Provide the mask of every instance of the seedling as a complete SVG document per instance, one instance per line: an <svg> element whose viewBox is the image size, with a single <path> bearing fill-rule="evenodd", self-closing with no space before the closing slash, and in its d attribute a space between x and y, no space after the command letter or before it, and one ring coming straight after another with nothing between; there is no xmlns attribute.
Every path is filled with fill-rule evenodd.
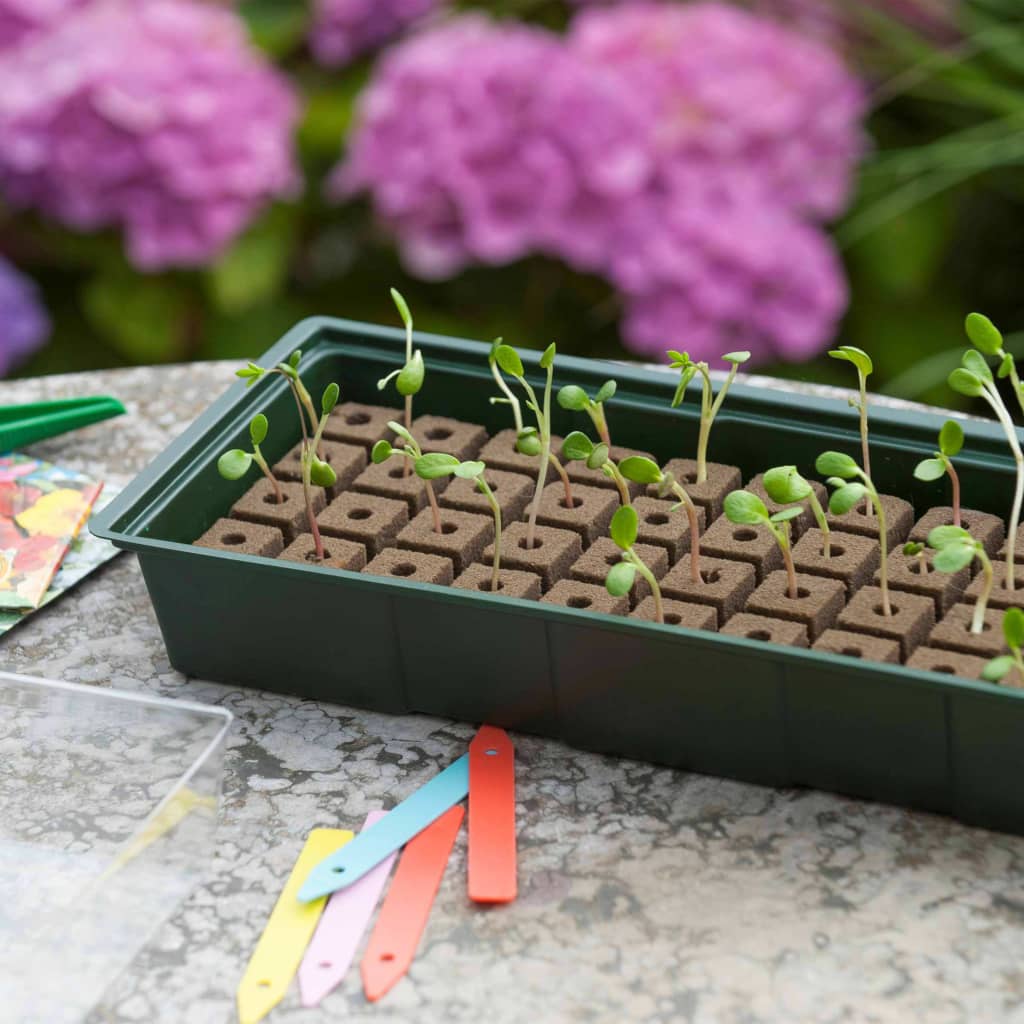
<svg viewBox="0 0 1024 1024"><path fill-rule="evenodd" d="M907 542L902 549L903 554L909 558L916 558L917 562L917 572L922 575L927 574L929 570L926 559L926 545L919 542Z"/></svg>
<svg viewBox="0 0 1024 1024"><path fill-rule="evenodd" d="M217 467L221 476L228 480L237 480L246 474L254 462L259 467L273 487L277 503L282 503L284 498L279 484L262 454L260 446L267 436L269 425L266 416L262 414L256 414L250 422L249 431L253 450L249 452L239 449L234 449L224 452L218 460Z"/></svg>
<svg viewBox="0 0 1024 1024"><path fill-rule="evenodd" d="M301 350L295 350L287 361L283 361L271 368L264 368L251 361L244 367L236 371L236 376L244 380L247 389L265 376L279 375L285 378L299 407L299 416L302 421L304 411L309 420L309 433L315 435L319 426L319 418L311 396L301 379L298 368L302 355Z"/></svg>
<svg viewBox="0 0 1024 1024"><path fill-rule="evenodd" d="M858 465L853 458L843 453L828 451L821 454L816 461L817 472L828 477L827 484L835 488L830 498L829 509L833 514L841 515L850 511L865 497L873 507L878 520L878 529L880 549L880 583L883 615L890 618L893 614L889 597L888 574L887 527L885 513L876 488L867 472Z"/></svg>
<svg viewBox="0 0 1024 1024"><path fill-rule="evenodd" d="M583 389L576 385L568 385L561 388L557 395L558 404L565 410L585 412L589 416L602 443L610 448L611 443L604 404L613 397L617 389L615 380L608 380L601 386L592 400Z"/></svg>
<svg viewBox="0 0 1024 1024"><path fill-rule="evenodd" d="M916 479L927 482L937 480L947 473L950 477L952 492L953 525L959 527L961 523L960 494L960 483L958 475L951 460L961 451L964 443L963 429L956 420L946 420L938 434L939 450L935 452L932 458L923 460L914 468L914 475Z"/></svg>
<svg viewBox="0 0 1024 1024"><path fill-rule="evenodd" d="M982 676L986 681L1001 682L1012 670L1017 669L1019 683L1024 685L1024 657L1021 652L1024 645L1024 611L1014 606L1005 612L1002 622L1002 629L1005 641L1012 654L997 657L988 662L982 672Z"/></svg>
<svg viewBox="0 0 1024 1024"><path fill-rule="evenodd" d="M526 546L528 550L535 548L536 522L551 454L551 394L553 379L553 366L557 348L552 342L540 357L539 365L546 373L543 403L539 401L533 388L525 378L525 369L517 352L510 346L499 344L494 350L494 358L501 371L516 379L527 395L527 406L535 415L540 448L538 454L540 458L535 494L528 519Z"/></svg>
<svg viewBox="0 0 1024 1024"><path fill-rule="evenodd" d="M741 525L764 526L770 531L778 544L782 554L787 575L788 594L791 599L798 599L798 590L795 569L792 557L790 534L790 521L803 513L799 506L792 506L770 515L763 501L756 495L743 490L735 490L726 496L723 506L724 513L730 522Z"/></svg>
<svg viewBox="0 0 1024 1024"><path fill-rule="evenodd" d="M414 466L416 473L425 481L432 493L432 480L449 475L474 480L478 489L484 494L492 510L495 529L494 554L490 589L492 593L498 592L500 584L500 567L502 528L502 520L500 507L491 489L484 478L485 463L478 461L461 462L456 458L446 453L429 453L415 458Z"/></svg>
<svg viewBox="0 0 1024 1024"><path fill-rule="evenodd" d="M664 624L664 614L661 590L654 574L634 550L638 534L638 515L631 505L621 505L612 517L609 535L622 552L622 560L611 568L606 578L606 588L612 596L619 597L627 595L632 589L638 572L647 583L653 596L655 609L655 621L659 624Z"/></svg>
<svg viewBox="0 0 1024 1024"><path fill-rule="evenodd" d="M981 564L983 576L983 584L973 612L970 628L971 634L981 634L984 628L985 611L993 588L994 575L992 563L983 545L966 530L955 525L935 527L929 534L927 540L928 546L937 551L932 564L936 570L947 573L956 573L968 566L977 558Z"/></svg>
<svg viewBox="0 0 1024 1024"><path fill-rule="evenodd" d="M1019 377L1013 356L1005 351L1003 335L988 317L978 313L971 313L966 317L965 328L969 339L978 351L987 356L994 356L1001 360L996 375L1001 379L1009 378L1022 412L1024 412L1024 388Z"/></svg>
<svg viewBox="0 0 1024 1024"><path fill-rule="evenodd" d="M696 483L704 483L707 479L707 452L712 425L738 372L738 367L750 359L750 353L745 351L732 352L721 356L722 360L730 364L728 374L716 397L712 398L712 383L707 362L693 362L687 353L669 349L670 367L680 370L680 380L672 401L672 408L678 407L684 400L687 387L698 373L701 377L701 411L697 453L697 466Z"/></svg>
<svg viewBox="0 0 1024 1024"><path fill-rule="evenodd" d="M672 509L684 508L688 518L691 539L690 552L691 580L697 585L703 582L700 572L700 530L696 507L688 494L672 473L665 473L651 460L642 456L629 456L619 463L618 470L626 480L645 485L652 484L657 486L659 494L663 496L671 493L680 500Z"/></svg>
<svg viewBox="0 0 1024 1024"><path fill-rule="evenodd" d="M400 449L395 449L385 438L377 441L371 452L371 461L375 464L382 464L393 456L404 458L406 466L414 466L416 461L424 455L420 446L408 429L395 421L389 421L388 426L404 443ZM439 507L433 486L429 479L424 477L424 486L432 512L433 528L436 533L442 533L442 526Z"/></svg>
<svg viewBox="0 0 1024 1024"><path fill-rule="evenodd" d="M828 355L833 358L851 363L857 371L859 395L857 399L848 399L848 404L859 412L863 470L870 477L870 456L868 435L867 396L867 378L873 371L873 362L866 352L853 346L841 346L836 350L829 351ZM868 515L871 511L870 503L865 502L865 510Z"/></svg>
<svg viewBox="0 0 1024 1024"><path fill-rule="evenodd" d="M977 350L966 350L962 357L962 366L954 370L947 379L952 390L969 397L982 397L993 411L1003 429L1016 464L1016 482L1010 517L1007 545L1007 563L1011 568L1015 566L1015 544L1024 493L1024 457L1011 416L996 386L990 369L984 358ZM1014 571L1006 572L1005 587L1010 591L1014 590Z"/></svg>
<svg viewBox="0 0 1024 1024"><path fill-rule="evenodd" d="M795 466L782 466L766 470L763 479L764 489L773 502L782 505L790 505L807 501L823 538L823 557L830 560L830 530L825 512L811 484L802 477Z"/></svg>
<svg viewBox="0 0 1024 1024"><path fill-rule="evenodd" d="M602 441L595 445L589 437L581 432L575 430L566 437L563 447L563 453L568 461L584 461L590 469L599 470L613 481L618 489L622 506L631 504L628 484L616 464L610 457L608 444Z"/></svg>
<svg viewBox="0 0 1024 1024"><path fill-rule="evenodd" d="M303 489L307 515L314 542L317 559L321 561L325 558L323 544L313 507L312 496L312 485L328 488L335 483L337 478L334 469L317 455L323 430L327 422L327 418L337 403L339 395L339 386L332 382L325 388L321 400L321 414L316 431L312 439L308 438L303 424L303 439L301 459L301 469Z"/></svg>
<svg viewBox="0 0 1024 1024"><path fill-rule="evenodd" d="M393 378L397 392L404 398L404 416L406 429L411 433L413 418L413 397L421 390L424 380L425 368L421 350L413 350L413 320L409 307L402 295L396 289L390 288L391 297L405 328L406 336L406 358L403 366L393 371L377 382L378 390L383 391ZM411 472L411 464L406 462L406 473Z"/></svg>

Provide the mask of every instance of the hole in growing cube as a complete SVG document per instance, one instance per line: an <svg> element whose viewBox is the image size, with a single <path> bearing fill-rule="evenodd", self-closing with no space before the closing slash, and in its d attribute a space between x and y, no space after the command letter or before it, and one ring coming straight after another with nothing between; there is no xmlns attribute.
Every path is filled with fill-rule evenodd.
<svg viewBox="0 0 1024 1024"><path fill-rule="evenodd" d="M578 508L583 505L583 499L573 494L572 503L571 507L563 495L558 501L559 506L566 509L573 508L573 509Z"/></svg>
<svg viewBox="0 0 1024 1024"><path fill-rule="evenodd" d="M228 546L235 546L243 544L246 542L246 537L240 533L230 533L223 536L221 540L221 543Z"/></svg>
<svg viewBox="0 0 1024 1024"><path fill-rule="evenodd" d="M592 599L586 596L580 595L576 596L570 597L567 603L569 607L576 609L584 609L590 607L592 604Z"/></svg>
<svg viewBox="0 0 1024 1024"><path fill-rule="evenodd" d="M290 499L288 494L282 491L282 500L279 502L275 493L269 492L263 495L263 503L272 505L287 504Z"/></svg>
<svg viewBox="0 0 1024 1024"><path fill-rule="evenodd" d="M357 426L364 425L370 422L371 417L366 412L351 412L345 418L346 425Z"/></svg>
<svg viewBox="0 0 1024 1024"><path fill-rule="evenodd" d="M452 433L450 429L442 427L434 427L427 431L425 435L428 440L435 441L445 440L451 437Z"/></svg>
<svg viewBox="0 0 1024 1024"><path fill-rule="evenodd" d="M416 567L413 563L404 562L395 565L391 569L391 574L400 577L408 577L414 575L416 571Z"/></svg>
<svg viewBox="0 0 1024 1024"><path fill-rule="evenodd" d="M441 529L442 534L449 535L457 532L458 528L457 524L449 522L443 522Z"/></svg>
<svg viewBox="0 0 1024 1024"><path fill-rule="evenodd" d="M372 511L364 508L357 508L348 511L347 516L350 519L359 521L369 519L372 515Z"/></svg>
<svg viewBox="0 0 1024 1024"><path fill-rule="evenodd" d="M759 536L755 530L748 528L742 528L734 531L733 534L733 539L738 542L748 542L756 540Z"/></svg>
<svg viewBox="0 0 1024 1024"><path fill-rule="evenodd" d="M664 614L664 621L666 624L679 625L682 620L681 616L677 613L668 612Z"/></svg>
<svg viewBox="0 0 1024 1024"><path fill-rule="evenodd" d="M862 658L863 656L862 652L859 648L851 647L844 647L840 652L842 655L855 658Z"/></svg>
<svg viewBox="0 0 1024 1024"><path fill-rule="evenodd" d="M652 526L661 526L666 525L669 521L668 516L662 513L648 513L644 518L645 523Z"/></svg>
<svg viewBox="0 0 1024 1024"><path fill-rule="evenodd" d="M771 641L771 634L768 630L762 629L754 629L746 633L747 638L763 641Z"/></svg>

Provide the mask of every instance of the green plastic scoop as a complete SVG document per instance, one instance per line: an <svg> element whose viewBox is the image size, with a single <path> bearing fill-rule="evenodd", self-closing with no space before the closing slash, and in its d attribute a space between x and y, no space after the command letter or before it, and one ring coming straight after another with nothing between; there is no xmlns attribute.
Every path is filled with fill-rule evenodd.
<svg viewBox="0 0 1024 1024"><path fill-rule="evenodd" d="M42 439L48 438L125 413L125 407L117 400L108 396L92 396L13 405L0 408L0 452L7 452Z"/></svg>

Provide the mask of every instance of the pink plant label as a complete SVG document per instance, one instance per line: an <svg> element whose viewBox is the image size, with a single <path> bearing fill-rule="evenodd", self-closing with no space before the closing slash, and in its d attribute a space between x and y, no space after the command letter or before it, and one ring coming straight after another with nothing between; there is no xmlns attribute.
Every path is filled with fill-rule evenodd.
<svg viewBox="0 0 1024 1024"><path fill-rule="evenodd" d="M376 907L397 854L393 852L352 885L333 894L328 902L298 971L299 986L302 1006L315 1007L344 979ZM386 816L385 810L375 810L368 815L363 826L364 831Z"/></svg>

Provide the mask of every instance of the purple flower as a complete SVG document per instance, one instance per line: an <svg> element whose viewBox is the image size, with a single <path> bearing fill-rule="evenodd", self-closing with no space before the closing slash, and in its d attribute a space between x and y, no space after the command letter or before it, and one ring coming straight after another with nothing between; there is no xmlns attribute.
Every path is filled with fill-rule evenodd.
<svg viewBox="0 0 1024 1024"><path fill-rule="evenodd" d="M142 269L205 263L215 257L270 199L292 193L297 181L292 152L292 135L299 109L289 85L250 48L242 23L234 13L186 0L147 0L146 4L99 0L0 59L0 189L13 204L37 208L76 228L123 227L131 260Z"/></svg>
<svg viewBox="0 0 1024 1024"><path fill-rule="evenodd" d="M35 285L0 257L0 376L5 376L18 364L44 344L49 330L49 321L39 301Z"/></svg>
<svg viewBox="0 0 1024 1024"><path fill-rule="evenodd" d="M579 267L599 268L616 229L616 208L643 188L649 172L645 125L616 82L597 67L576 57L551 32L514 24L496 24L482 17L466 16L402 43L384 57L360 102L358 125L350 140L349 158L334 177L335 190L344 194L364 188L371 193L377 210L395 231L406 263L424 278L450 276L470 263L503 264L535 251L551 251Z"/></svg>
<svg viewBox="0 0 1024 1024"><path fill-rule="evenodd" d="M747 188L759 188L770 202L812 215L832 217L842 210L849 192L851 173L865 145L860 122L866 106L862 88L829 48L726 4L709 2L683 5L638 2L584 11L574 19L568 44L580 54L621 74L624 88L648 109L660 166L671 171L698 163L714 175L721 169L748 177Z"/></svg>
<svg viewBox="0 0 1024 1024"><path fill-rule="evenodd" d="M440 0L315 0L310 45L315 57L323 64L336 67L345 65L361 54L377 47L398 35L401 31L439 6Z"/></svg>
<svg viewBox="0 0 1024 1024"><path fill-rule="evenodd" d="M72 8L80 6L89 0L0 0L0 54L26 40L35 33L70 13Z"/></svg>

